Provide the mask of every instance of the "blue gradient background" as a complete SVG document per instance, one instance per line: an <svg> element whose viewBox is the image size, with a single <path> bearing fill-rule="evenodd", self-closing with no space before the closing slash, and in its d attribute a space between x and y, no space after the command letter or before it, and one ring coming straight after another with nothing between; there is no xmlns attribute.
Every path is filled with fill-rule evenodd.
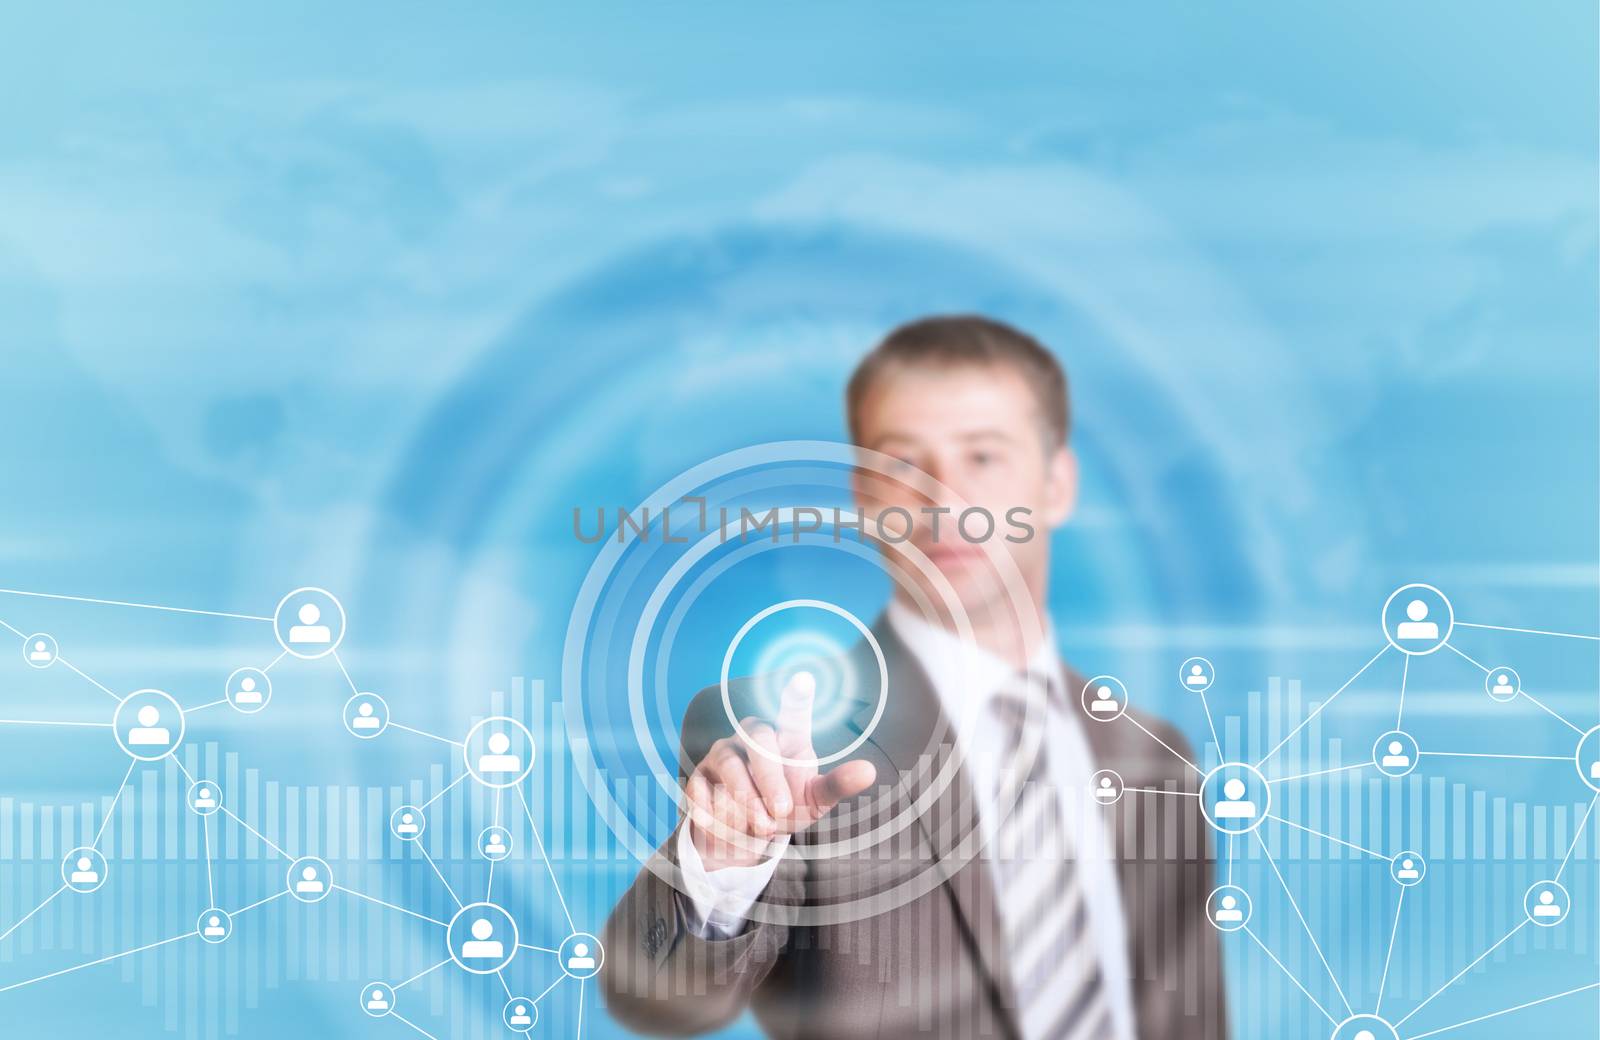
<svg viewBox="0 0 1600 1040"><path fill-rule="evenodd" d="M1056 348L1072 373L1085 492L1073 527L1058 538L1053 605L1066 656L1087 671L1117 671L1201 744L1207 723L1170 677L1192 652L1217 662L1219 712L1240 716L1273 675L1325 696L1379 647L1378 608L1392 587L1416 579L1442 586L1467 621L1600 633L1596 15L1591 4L1345 4L1319 9L1177 4L1118 11L1027 5L485 7L273 5L252 10L10 9L0 33L0 574L6 587L261 613L300 583L334 588L352 617L344 660L410 724L456 736L520 675L557 685L568 610L593 553L570 536L573 504L627 505L705 457L769 439L843 437L839 390L855 357L892 323L929 311L979 309L1024 325ZM288 983L241 1007L238 992L185 993L181 1012L150 986L151 974L185 967L133 958L0 995L0 1012L30 1035L404 1035L403 1025L363 1019L347 982ZM57 635L65 655L115 690L162 685L188 705L212 699L228 671L275 653L266 626L0 597L0 619ZM255 720L213 710L190 730L285 784L403 783L448 762L448 749L421 739L353 750L334 713L349 692L333 667L278 668L272 710ZM1406 719L1428 747L1566 754L1571 734L1552 718L1495 711L1470 666L1440 657L1412 669ZM73 804L108 793L127 764L108 740L1 730L0 793L45 804ZM1413 1022L1431 1028L1595 979L1595 900L1575 949L1529 948L1487 964ZM1515 662L1527 687L1585 728L1600 720L1595 644L1480 631L1457 641L1477 659ZM1587 797L1567 766L1454 763L1440 773L1509 799L1570 807ZM84 682L0 658L5 711L93 718L108 702ZM1338 965L1370 961L1383 940L1308 866L1300 902ZM1323 731L1363 750L1393 715L1397 675L1376 670L1326 714ZM596 931L635 865L557 860L578 927ZM1295 1024L1304 999L1249 947L1228 944L1238 1001ZM1438 940L1466 910L1445 900L1416 923L1410 1003L1465 964ZM1600 1004L1591 994L1450 1034L1467 1038L1542 1027L1595 1036ZM148 902L104 955L190 927L199 906ZM0 947L5 983L89 958L70 951L25 952L26 926ZM265 957L287 941L316 946L277 904L232 941ZM50 884L55 861L5 860L0 925L26 911L16 886ZM575 996L566 986L546 1003L537 1035L574 1030ZM526 870L527 921L559 933L537 870ZM236 906L271 891L271 864L240 876ZM571 790L570 759L554 731L542 757ZM589 993L585 1036L618 1036ZM552 804L546 833L595 826ZM497 987L460 991L494 1020Z"/></svg>

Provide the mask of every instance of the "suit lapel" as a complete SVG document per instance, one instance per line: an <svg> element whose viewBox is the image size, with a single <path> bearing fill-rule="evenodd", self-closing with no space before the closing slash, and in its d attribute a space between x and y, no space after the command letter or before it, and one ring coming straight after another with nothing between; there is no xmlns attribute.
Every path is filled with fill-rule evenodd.
<svg viewBox="0 0 1600 1040"><path fill-rule="evenodd" d="M972 957L983 969L999 1014L1012 1034L1017 1034L1016 1001L994 879L982 849L975 793L968 769L957 760L955 733L922 664L910 653L886 619L880 618L873 629L885 654L889 675L889 700L882 719L869 739L897 771L899 799L919 807L913 815L934 866L945 878L941 887L953 905ZM869 724L876 703L868 700L851 715L850 726L859 734ZM867 652L874 673L877 661Z"/></svg>

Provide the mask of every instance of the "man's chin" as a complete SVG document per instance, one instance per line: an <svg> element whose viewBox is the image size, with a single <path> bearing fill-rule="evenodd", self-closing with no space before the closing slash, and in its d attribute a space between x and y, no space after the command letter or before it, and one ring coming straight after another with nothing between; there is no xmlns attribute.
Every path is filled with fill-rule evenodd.
<svg viewBox="0 0 1600 1040"><path fill-rule="evenodd" d="M1005 585L993 563L980 551L973 553L959 552L930 554L930 561L938 572L939 580L929 575L919 579L935 602L945 603L952 591L961 607L969 612L986 611L991 609L996 601L1005 598Z"/></svg>

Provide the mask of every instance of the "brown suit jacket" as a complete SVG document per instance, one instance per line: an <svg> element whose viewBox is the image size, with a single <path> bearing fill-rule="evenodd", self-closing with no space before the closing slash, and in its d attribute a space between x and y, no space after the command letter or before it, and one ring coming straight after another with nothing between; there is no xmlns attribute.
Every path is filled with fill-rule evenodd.
<svg viewBox="0 0 1600 1040"><path fill-rule="evenodd" d="M610 1012L633 1030L654 1035L690 1035L726 1026L749 1007L768 1036L798 1040L847 1040L858 1037L1018 1037L1016 1007L990 869L975 849L976 819L965 771L952 766L950 725L922 668L886 622L874 626L889 668L889 698L882 720L855 755L875 762L881 784L796 836L742 933L724 940L701 940L687 926L676 880L676 832L645 866L607 921L602 986ZM1224 1040L1226 1024L1219 943L1204 914L1214 866L1198 798L1131 792L1106 811L1127 932L1135 1029L1141 1040ZM1127 718L1082 723L1097 767L1118 770L1126 787L1194 792L1200 778L1173 753L1194 757L1172 727L1141 716L1140 723L1174 750L1164 748ZM732 731L716 687L697 695L683 720L680 766L686 775L714 741ZM866 696L815 742L823 752L844 746L869 724L878 690L877 662L863 643L849 655ZM853 851L820 853L826 843L845 841L881 826L893 836ZM750 681L729 687L737 717L759 714ZM1070 696L1076 700L1083 681L1068 670Z"/></svg>

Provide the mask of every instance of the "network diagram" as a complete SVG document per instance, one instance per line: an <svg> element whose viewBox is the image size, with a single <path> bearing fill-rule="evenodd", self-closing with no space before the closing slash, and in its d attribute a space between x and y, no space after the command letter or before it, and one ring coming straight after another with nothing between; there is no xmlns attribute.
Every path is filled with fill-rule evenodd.
<svg viewBox="0 0 1600 1040"><path fill-rule="evenodd" d="M1434 586L1415 582L1394 590L1382 607L1383 647L1256 761L1226 760L1208 771L1175 750L1127 713L1130 698L1126 685L1112 675L1095 676L1083 685L1080 704L1091 724L1127 720L1183 762L1201 779L1196 792L1126 788L1116 771L1102 770L1091 779L1091 795L1102 804L1114 804L1126 795L1195 797L1204 819L1226 849L1226 881L1209 894L1205 909L1209 923L1223 933L1241 933L1253 941L1328 1022L1333 1040L1421 1040L1600 987L1600 980L1425 1032L1401 1032L1405 1023L1526 927L1557 928L1573 913L1572 897L1561 881L1600 799L1600 724L1586 730L1526 691L1514 667L1484 665L1450 642L1454 629L1488 629L1554 638L1600 640L1598 636L1456 621L1450 600ZM1446 751L1425 748L1404 728L1406 687L1412 660L1448 650L1483 672L1485 695L1500 703L1526 701L1578 735L1571 758L1581 782L1594 792L1556 872L1525 889L1520 922L1398 1019L1383 1015L1384 994L1407 891L1423 883L1429 869L1422 853L1409 848L1385 854L1272 813L1273 786L1368 769L1395 780L1411 774L1425 757L1564 761L1563 757ZM1385 862L1399 893L1375 1003L1370 1010L1360 1009L1349 1001L1258 827L1270 820ZM1334 768L1267 778L1265 768L1284 747L1372 666L1393 652L1403 659L1394 729L1376 736L1370 759ZM1249 891L1233 882L1236 841L1254 839L1306 934L1340 1001L1330 1011L1249 927L1253 905ZM1179 666L1178 683L1198 696L1219 756L1227 755L1205 694L1216 680L1215 667L1204 657L1190 657Z"/></svg>
<svg viewBox="0 0 1600 1040"><path fill-rule="evenodd" d="M586 987L604 963L604 948L596 935L579 930L568 907L523 786L532 771L537 750L531 732L516 719L498 715L477 721L459 740L396 722L382 696L359 688L338 652L348 624L343 607L332 592L308 585L284 595L271 615L251 615L1 588L0 596L69 601L125 608L212 616L272 624L280 652L266 665L238 667L228 676L220 698L185 709L166 691L147 687L122 696L66 658L57 639L46 632L27 632L0 618L0 626L19 638L23 661L33 669L61 668L75 674L116 702L107 721L0 719L0 727L108 728L131 762L104 811L92 841L67 852L60 863L61 885L0 933L1 945L57 898L87 898L105 885L113 863L104 850L109 825L137 767L170 761L187 783L185 807L199 817L207 868L205 901L192 930L0 987L1 994L176 943L194 940L213 946L226 943L245 916L284 897L315 905L338 893L440 928L442 960L402 980L373 979L352 995L367 1016L395 1021L430 1040L438 1038L402 1010L405 988L451 965L469 975L497 977L507 997L499 1017L510 1034L528 1034L538 1022L540 1001L569 980L578 986L576 1033L581 1038ZM370 742L392 729L449 746L461 756L462 773L420 804L396 805L387 820L390 832L425 861L456 908L449 920L442 920L339 883L330 864L316 855L296 855L231 809L221 785L211 776L194 776L175 754L183 742L189 718L198 712L229 706L247 717L266 710L272 697L274 671L287 659L332 660L351 691L340 716L351 737ZM515 855L512 830L502 824L508 792L514 792L570 933L555 946L525 942L515 917L495 900L495 868ZM474 853L487 863L487 883L480 899L459 896L422 842L434 805L468 779L493 793L494 821L473 840ZM225 818L286 862L283 887L270 896L231 910L220 905L213 867L213 832ZM518 957L553 958L559 971L543 991L531 997L515 992L504 974Z"/></svg>
<svg viewBox="0 0 1600 1040"><path fill-rule="evenodd" d="M1109 806L1128 796L1193 796L1226 855L1225 880L1207 898L1205 912L1213 928L1249 938L1329 1023L1331 1040L1421 1040L1600 987L1600 980L1425 1032L1401 1032L1410 1020L1526 927L1557 928L1573 913L1573 898L1561 881L1600 800L1600 725L1585 729L1530 693L1510 665L1485 666L1450 640L1456 629L1490 629L1542 637L1599 640L1597 636L1457 621L1450 601L1434 586L1418 583L1396 589L1382 607L1383 646L1257 760L1228 759L1206 771L1130 716L1128 687L1113 675L1096 676L1083 685L1080 704L1090 724L1131 723L1184 763L1200 780L1195 792L1126 788L1115 770L1101 770L1091 779L1093 799ZM248 615L7 589L0 594L270 622L281 652L265 665L237 667L217 700L186 708L162 689L144 688L122 696L67 659L54 636L0 623L19 639L23 659L31 669L67 669L115 701L108 722L0 718L0 726L108 728L130 761L90 841L62 857L60 885L0 933L1 945L57 898L91 896L105 884L113 864L103 850L109 826L138 766L170 761L188 782L184 805L200 818L206 861L206 902L189 931L0 987L0 994L180 942L225 943L245 916L283 897L314 905L340 893L440 928L444 958L401 981L372 979L355 993L361 1011L374 1019L392 1019L429 1040L438 1038L403 1012L406 988L449 966L475 976L497 976L506 995L500 1018L510 1034L526 1034L536 1027L541 1000L570 979L579 986L576 1031L581 1038L586 982L601 970L605 954L599 937L576 928L521 783L530 775L537 751L532 733L516 719L499 715L477 721L459 740L396 722L382 696L359 688L338 652L347 626L343 606L322 588L302 587L285 595L271 615ZM1481 671L1485 695L1497 703L1527 702L1577 735L1571 760L1581 782L1594 792L1557 869L1522 893L1522 920L1399 1018L1384 1016L1384 993L1408 890L1425 882L1427 859L1414 848L1383 853L1273 813L1274 786L1369 769L1394 780L1409 775L1426 757L1550 760L1553 756L1459 752L1424 747L1405 727L1405 695L1411 664L1444 649ZM209 776L195 777L176 756L192 714L226 706L246 716L260 713L271 702L274 670L288 658L333 661L351 691L340 716L351 737L370 742L392 729L448 746L460 754L463 772L420 804L394 805L387 822L390 832L423 858L456 908L447 921L338 883L328 862L314 855L296 855L230 808L221 785ZM1375 1003L1359 1010L1347 997L1259 829L1267 821L1321 838L1385 863L1399 893ZM1402 660L1395 725L1374 739L1371 758L1353 764L1268 778L1268 766L1291 741L1381 659L1392 653ZM1254 840L1333 985L1337 1006L1319 1000L1250 927L1253 895L1233 878L1239 841ZM515 917L495 900L495 867L514 855L512 831L502 823L507 792L514 792L570 931L556 946L525 942ZM495 816L474 840L474 852L489 865L482 899L462 899L421 841L443 796L469 779L493 794ZM213 874L213 821L227 819L286 862L283 889L245 906L227 909L219 901ZM1192 656L1178 670L1178 684L1198 697L1219 756L1226 755L1206 694L1217 678L1210 660ZM555 980L533 997L515 993L504 973L519 955L555 959Z"/></svg>

